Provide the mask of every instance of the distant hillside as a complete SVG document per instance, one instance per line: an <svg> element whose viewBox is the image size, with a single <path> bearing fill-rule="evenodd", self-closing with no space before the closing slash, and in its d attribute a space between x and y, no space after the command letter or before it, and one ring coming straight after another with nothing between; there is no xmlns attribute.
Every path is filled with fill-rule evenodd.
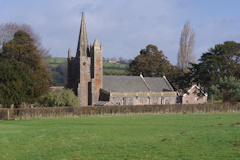
<svg viewBox="0 0 240 160"><path fill-rule="evenodd" d="M45 60L49 63L50 67L49 66L48 71L52 76L52 81L54 86L63 86L66 84L67 78L67 58L49 58ZM103 74L106 75L119 75L124 74L128 66L127 64L113 63L103 61Z"/></svg>
<svg viewBox="0 0 240 160"><path fill-rule="evenodd" d="M67 60L67 58L47 58L46 61L49 62L51 67L57 67L60 63L68 61Z"/></svg>

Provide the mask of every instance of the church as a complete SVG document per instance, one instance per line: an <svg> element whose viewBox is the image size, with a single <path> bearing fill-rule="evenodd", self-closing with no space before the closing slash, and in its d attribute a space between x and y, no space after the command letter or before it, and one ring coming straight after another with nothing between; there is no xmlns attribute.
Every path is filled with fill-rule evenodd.
<svg viewBox="0 0 240 160"><path fill-rule="evenodd" d="M97 105L139 105L162 104L175 104L176 102L177 93L174 90L166 78L167 77L143 77L142 75L136 76L121 76L103 75L103 47L96 38L93 44L88 45L88 41L86 25L85 20L84 13L82 13L82 17L79 36L77 47L76 56L74 57L71 56L71 49L68 50L68 60L67 83L66 88L73 90L78 97L80 101L80 106Z"/></svg>

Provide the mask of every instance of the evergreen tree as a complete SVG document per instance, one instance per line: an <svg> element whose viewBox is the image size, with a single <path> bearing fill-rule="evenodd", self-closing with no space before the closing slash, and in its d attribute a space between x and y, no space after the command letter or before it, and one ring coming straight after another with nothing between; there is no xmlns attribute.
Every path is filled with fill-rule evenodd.
<svg viewBox="0 0 240 160"><path fill-rule="evenodd" d="M198 64L193 64L192 70L193 76L196 79L194 80L201 83L206 87L210 87L219 83L220 78L224 77L228 77L232 76L238 78L236 79L240 79L240 43L237 43L233 41L227 41L222 44L215 45L215 48L210 48L209 51L203 54L200 59L200 63Z"/></svg>
<svg viewBox="0 0 240 160"><path fill-rule="evenodd" d="M6 107L10 107L13 103L15 107L19 107L23 102L34 103L39 97L48 92L50 85L50 77L46 69L42 64L42 60L38 50L34 43L33 39L26 32L20 31L15 32L14 39L13 39L3 45L2 49L2 53L0 53L0 102Z"/></svg>
<svg viewBox="0 0 240 160"><path fill-rule="evenodd" d="M225 102L235 102L240 101L240 81L236 78L231 76L229 77L224 76L226 77L220 79L219 84L211 86L211 89L212 93L216 99L221 99Z"/></svg>

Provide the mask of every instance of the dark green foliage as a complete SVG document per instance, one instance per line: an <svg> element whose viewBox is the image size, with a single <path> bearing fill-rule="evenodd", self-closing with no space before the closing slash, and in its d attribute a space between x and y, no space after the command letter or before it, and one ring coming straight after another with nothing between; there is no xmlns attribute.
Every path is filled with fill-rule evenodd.
<svg viewBox="0 0 240 160"><path fill-rule="evenodd" d="M67 81L67 61L65 61L61 62L57 67L52 68L52 72L56 74L55 75L54 77L55 77L54 81L56 86L58 86L60 84L64 85L62 86L66 85ZM59 75L58 77L56 76ZM58 79L58 84L57 82Z"/></svg>
<svg viewBox="0 0 240 160"><path fill-rule="evenodd" d="M210 86L218 84L221 77L228 76L226 77L232 76L237 77L235 78L240 79L240 43L238 43L231 41L227 41L222 44L215 45L215 48L212 48L201 56L199 64L193 64L192 72L195 79L195 81L202 83L205 87L209 88Z"/></svg>
<svg viewBox="0 0 240 160"><path fill-rule="evenodd" d="M233 102L240 101L240 81L237 79L231 76L229 77L227 77L221 78L218 85L215 85L211 86L211 89L215 96L217 96L216 98L220 97L224 102Z"/></svg>
<svg viewBox="0 0 240 160"><path fill-rule="evenodd" d="M72 90L60 89L55 90L57 91L51 92L49 94L45 95L37 102L36 106L49 107L53 107L58 106L56 107L69 106L79 106L79 101L77 96L75 96L74 92Z"/></svg>
<svg viewBox="0 0 240 160"><path fill-rule="evenodd" d="M219 87L218 83L217 85L213 85L211 86L209 92L210 90L210 96L213 102L214 101L222 100L222 97L221 92L219 88Z"/></svg>
<svg viewBox="0 0 240 160"><path fill-rule="evenodd" d="M50 75L51 73L53 85L56 86L64 86L67 82L67 58L49 58L44 60L50 64L50 66L48 67L48 71Z"/></svg>
<svg viewBox="0 0 240 160"><path fill-rule="evenodd" d="M170 69L171 65L167 58L163 53L162 51L158 51L158 49L156 46L152 45L148 45L146 48L141 50L139 55L130 63L128 70L130 75L140 75L140 73L147 77L158 77L166 75L166 76L170 74Z"/></svg>
<svg viewBox="0 0 240 160"><path fill-rule="evenodd" d="M190 86L190 82L192 78L189 73L184 73L183 70L176 66L171 65L167 58L163 53L162 51L158 51L157 47L153 45L148 45L146 48L141 50L139 55L131 62L129 66L128 71L130 75L140 75L141 72L145 77L159 77L166 76L169 81L173 86L176 89L182 88L182 89L186 88Z"/></svg>
<svg viewBox="0 0 240 160"><path fill-rule="evenodd" d="M22 31L17 31L14 36L14 39L4 44L2 49L2 53L0 53L0 74L1 72L0 79L0 101L4 107L10 107L13 103L15 107L19 107L21 103L25 102L30 103L34 102L41 96L47 92L50 85L50 77L42 63L40 55L39 56L38 51L34 45L33 40L28 34Z"/></svg>
<svg viewBox="0 0 240 160"><path fill-rule="evenodd" d="M184 92L187 92L187 87L188 89L191 85L192 77L191 78L191 74L190 72L186 72L186 74L183 70L176 66L171 66L170 68L170 72L167 77L168 81L171 83L175 90L179 89L183 89Z"/></svg>

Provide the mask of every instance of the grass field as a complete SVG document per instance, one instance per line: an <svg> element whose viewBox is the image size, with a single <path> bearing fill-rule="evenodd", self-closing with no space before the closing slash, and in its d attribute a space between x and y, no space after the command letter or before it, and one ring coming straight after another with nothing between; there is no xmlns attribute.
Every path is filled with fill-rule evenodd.
<svg viewBox="0 0 240 160"><path fill-rule="evenodd" d="M103 62L103 67L115 67L123 69L125 69L129 66L127 64L113 63L107 62Z"/></svg>
<svg viewBox="0 0 240 160"><path fill-rule="evenodd" d="M35 119L12 121L0 121L0 159L105 159L118 159L122 160L129 159L213 159L240 159L240 125L236 125L240 120L240 113L229 113L227 114L175 114L153 115L111 116L59 118Z"/></svg>
<svg viewBox="0 0 240 160"><path fill-rule="evenodd" d="M55 67L59 65L61 63L68 60L66 59L68 58L49 58L44 60L50 63L50 66ZM124 70L126 70L126 67L129 65L125 64L115 63L103 62L103 68L108 67L113 67L118 68Z"/></svg>
<svg viewBox="0 0 240 160"><path fill-rule="evenodd" d="M112 73L110 72L120 74L125 73L126 70L122 69L105 69L104 67L103 72L104 73Z"/></svg>
<svg viewBox="0 0 240 160"><path fill-rule="evenodd" d="M49 62L50 66L52 67L56 67L61 63L68 60L66 59L68 58L48 58L44 60L48 62Z"/></svg>

